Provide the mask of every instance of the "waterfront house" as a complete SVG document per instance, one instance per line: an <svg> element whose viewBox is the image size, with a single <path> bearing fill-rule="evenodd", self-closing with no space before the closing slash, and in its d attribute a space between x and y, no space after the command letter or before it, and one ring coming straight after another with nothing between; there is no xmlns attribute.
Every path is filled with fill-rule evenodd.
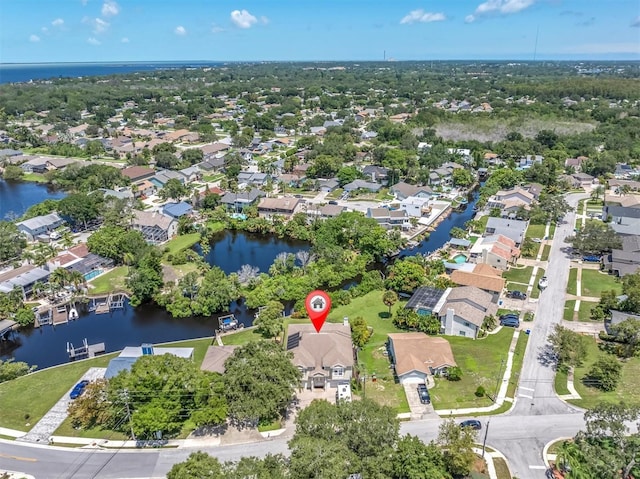
<svg viewBox="0 0 640 479"><path fill-rule="evenodd" d="M121 174L126 177L130 179L132 183L135 183L144 180L149 179L155 175L155 170L147 167L141 166L131 166L133 167L128 167L121 170Z"/></svg>
<svg viewBox="0 0 640 479"><path fill-rule="evenodd" d="M535 200L533 194L523 188L518 187L508 190L500 190L487 199L487 208L497 208L501 210L502 216L507 216L511 213L514 213L521 208L529 210Z"/></svg>
<svg viewBox="0 0 640 479"><path fill-rule="evenodd" d="M228 210L235 212L241 212L246 207L254 205L259 198L266 196L264 192L256 188L254 188L249 191L239 192L228 192L223 195L221 199L221 203L226 206Z"/></svg>
<svg viewBox="0 0 640 479"><path fill-rule="evenodd" d="M391 187L391 193L395 195L396 199L403 200L409 197L415 197L428 198L434 195L433 190L428 186L421 186L411 185L407 183L403 182L399 182Z"/></svg>
<svg viewBox="0 0 640 479"><path fill-rule="evenodd" d="M520 245L524 239L526 230L529 222L519 220L490 217L487 222L486 228L483 236L498 235L502 235L513 240L516 246Z"/></svg>
<svg viewBox="0 0 640 479"><path fill-rule="evenodd" d="M57 228L63 225L65 222L56 211L50 214L38 216L16 223L16 225L21 232L27 237L28 241L35 241L40 236L45 235L48 241L48 235Z"/></svg>
<svg viewBox="0 0 640 479"><path fill-rule="evenodd" d="M141 232L145 240L151 244L159 244L168 240L177 234L178 221L176 219L159 212L133 210L132 228Z"/></svg>
<svg viewBox="0 0 640 479"><path fill-rule="evenodd" d="M206 353L200 368L203 371L215 372L221 374L225 374L225 362L234 352L238 346L232 345L226 345L222 346L216 345L209 346Z"/></svg>
<svg viewBox="0 0 640 479"><path fill-rule="evenodd" d="M415 384L426 383L429 376L438 376L446 373L447 369L456 365L453 353L450 344L445 338L429 336L422 332L410 332L406 333L388 333L388 346L391 361L394 367L398 381L402 384Z"/></svg>
<svg viewBox="0 0 640 479"><path fill-rule="evenodd" d="M347 320L340 324L330 323L325 323L318 334L312 324L290 324L287 331L286 350L293 353L292 363L301 371L301 387L305 389L326 388L336 388L338 383L351 380L353 374L354 360L354 351L351 338L351 330Z"/></svg>
<svg viewBox="0 0 640 479"><path fill-rule="evenodd" d="M640 269L640 235L628 235L622 237L622 245L620 249L613 249L609 255L605 256L604 261L604 269L619 277L623 277L629 274L633 274Z"/></svg>
<svg viewBox="0 0 640 479"><path fill-rule="evenodd" d="M260 217L269 218L276 216L280 216L289 218L297 212L302 200L296 198L284 197L282 198L262 198L258 205L258 213Z"/></svg>
<svg viewBox="0 0 640 479"><path fill-rule="evenodd" d="M515 264L520 255L520 251L513 240L503 235L493 235L479 238L470 250L470 260L478 264L485 264L501 270L507 270L511 264Z"/></svg>
<svg viewBox="0 0 640 479"><path fill-rule="evenodd" d="M30 265L25 265L5 272L0 274L0 293L9 293L15 289L19 289L22 293L23 300L26 301L27 297L31 294L33 286L36 282L47 283L51 272L47 269Z"/></svg>
<svg viewBox="0 0 640 479"><path fill-rule="evenodd" d="M392 229L401 229L403 230L410 229L411 225L407 212L403 210L391 210L387 208L368 208L366 215L369 218L375 219L377 223L387 230Z"/></svg>
<svg viewBox="0 0 640 479"><path fill-rule="evenodd" d="M430 197L425 197L411 196L402 200L400 204L400 210L405 211L409 217L420 218L424 216L428 216L432 209L429 205L430 201Z"/></svg>
<svg viewBox="0 0 640 479"><path fill-rule="evenodd" d="M149 344L143 344L138 347L126 346L118 356L110 361L104 376L106 380L116 376L122 371L130 371L132 367L139 358L143 356L171 354L180 358L193 360L194 348L166 347L159 347Z"/></svg>
<svg viewBox="0 0 640 479"><path fill-rule="evenodd" d="M163 206L162 211L165 215L169 216L175 219L178 219L183 216L188 216L193 214L193 209L191 205L187 203L183 202L178 202L176 203L168 203Z"/></svg>

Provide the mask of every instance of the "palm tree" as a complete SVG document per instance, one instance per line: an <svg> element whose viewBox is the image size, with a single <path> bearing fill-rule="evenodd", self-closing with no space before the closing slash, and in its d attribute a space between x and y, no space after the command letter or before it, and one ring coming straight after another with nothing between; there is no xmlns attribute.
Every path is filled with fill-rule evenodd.
<svg viewBox="0 0 640 479"><path fill-rule="evenodd" d="M122 260L124 264L128 267L128 272L130 271L130 267L135 261L135 256L132 252L127 252L123 254Z"/></svg>
<svg viewBox="0 0 640 479"><path fill-rule="evenodd" d="M32 288L32 292L33 296L38 297L42 294L41 293L45 290L45 284L40 281L36 281L33 285Z"/></svg>
<svg viewBox="0 0 640 479"><path fill-rule="evenodd" d="M81 286L85 285L86 280L83 274L79 271L74 270L68 272L67 278L67 282L72 285L73 285L76 291L79 291Z"/></svg>
<svg viewBox="0 0 640 479"><path fill-rule="evenodd" d="M52 272L49 277L49 283L58 290L65 286L68 282L69 276L69 272L65 268L59 267Z"/></svg>
<svg viewBox="0 0 640 479"><path fill-rule="evenodd" d="M602 194L603 196L604 191L604 187L602 185L598 185L592 190L591 195L591 199L597 202L599 199Z"/></svg>
<svg viewBox="0 0 640 479"><path fill-rule="evenodd" d="M23 260L27 260L27 264L31 264L31 262L35 260L36 256L33 251L24 251L22 255Z"/></svg>

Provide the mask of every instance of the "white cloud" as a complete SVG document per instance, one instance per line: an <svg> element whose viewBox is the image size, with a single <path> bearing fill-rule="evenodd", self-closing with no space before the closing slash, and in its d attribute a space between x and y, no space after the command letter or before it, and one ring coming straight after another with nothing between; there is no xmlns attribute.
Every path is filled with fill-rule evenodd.
<svg viewBox="0 0 640 479"><path fill-rule="evenodd" d="M174 31L175 34L178 35L183 36L187 34L187 33L186 29L182 26L177 26Z"/></svg>
<svg viewBox="0 0 640 479"><path fill-rule="evenodd" d="M480 17L485 15L502 14L504 15L516 13L526 9L535 3L536 0L487 0L476 8L473 14L468 15L464 18L466 23L471 23Z"/></svg>
<svg viewBox="0 0 640 479"><path fill-rule="evenodd" d="M230 16L232 21L237 27L245 29L249 28L258 22L258 19L247 11L248 10L235 10L231 12Z"/></svg>
<svg viewBox="0 0 640 479"><path fill-rule="evenodd" d="M225 31L224 28L223 28L219 26L214 23L211 28L211 32L215 34L216 33L224 32Z"/></svg>
<svg viewBox="0 0 640 479"><path fill-rule="evenodd" d="M119 6L115 1L111 0L106 0L103 5L101 10L102 16L106 17L113 16L117 15L120 11L120 7Z"/></svg>
<svg viewBox="0 0 640 479"><path fill-rule="evenodd" d="M64 20L61 18L57 18L51 22L52 25L56 27L60 27L64 24Z"/></svg>
<svg viewBox="0 0 640 479"><path fill-rule="evenodd" d="M34 34L33 34L29 36L29 41L32 42L38 42L40 41L40 37Z"/></svg>
<svg viewBox="0 0 640 479"><path fill-rule="evenodd" d="M121 40L121 43L129 43L129 39L127 37L123 37Z"/></svg>
<svg viewBox="0 0 640 479"><path fill-rule="evenodd" d="M48 28L46 27L41 27L41 31L46 34L48 33Z"/></svg>
<svg viewBox="0 0 640 479"><path fill-rule="evenodd" d="M100 45L101 43L99 40L94 37L89 37L87 40L88 43L92 45Z"/></svg>
<svg viewBox="0 0 640 479"><path fill-rule="evenodd" d="M436 13L426 12L422 9L418 9L412 11L401 19L400 24L410 24L418 22L423 23L428 23L446 20L446 16L442 13Z"/></svg>
<svg viewBox="0 0 640 479"><path fill-rule="evenodd" d="M632 22L630 26L633 27L640 27L640 16L637 16Z"/></svg>
<svg viewBox="0 0 640 479"><path fill-rule="evenodd" d="M103 33L109 28L110 24L100 18L94 18L84 17L82 21L85 24L90 25L96 35L97 34Z"/></svg>

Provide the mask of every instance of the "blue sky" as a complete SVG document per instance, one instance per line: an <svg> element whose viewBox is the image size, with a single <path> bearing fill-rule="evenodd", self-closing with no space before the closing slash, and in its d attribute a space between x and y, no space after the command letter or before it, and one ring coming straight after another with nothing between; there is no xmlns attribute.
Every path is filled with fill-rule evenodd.
<svg viewBox="0 0 640 479"><path fill-rule="evenodd" d="M272 60L380 60L384 57L400 60L479 59L533 59L538 33L537 59L640 59L640 0L440 0L418 1L394 0L154 0L0 0L0 63L207 60L212 61Z"/></svg>

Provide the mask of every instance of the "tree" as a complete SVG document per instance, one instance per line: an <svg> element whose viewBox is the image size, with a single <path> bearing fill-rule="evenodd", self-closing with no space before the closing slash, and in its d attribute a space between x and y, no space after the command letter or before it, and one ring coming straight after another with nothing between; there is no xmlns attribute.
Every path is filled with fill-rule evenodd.
<svg viewBox="0 0 640 479"><path fill-rule="evenodd" d="M427 276L424 267L413 261L405 260L396 261L391 267L386 282L386 286L391 290L398 292L412 293L417 288L427 284Z"/></svg>
<svg viewBox="0 0 640 479"><path fill-rule="evenodd" d="M0 383L14 379L18 377L26 375L35 370L38 366L30 366L24 362L15 362L14 358L10 358L4 361L0 359Z"/></svg>
<svg viewBox="0 0 640 479"><path fill-rule="evenodd" d="M622 287L623 293L627 298L622 302L621 307L624 311L635 313L640 313L640 270L635 273L625 275L623 279L623 283Z"/></svg>
<svg viewBox="0 0 640 479"><path fill-rule="evenodd" d="M586 338L580 334L556 324L553 331L549 337L549 341L558 363L558 367L573 367L581 365L587 355Z"/></svg>
<svg viewBox="0 0 640 479"><path fill-rule="evenodd" d="M438 439L438 443L444 450L444 462L449 473L454 476L465 476L469 473L476 458L476 454L473 450L476 440L477 432L471 428L466 427L462 428L453 419L449 419L440 425Z"/></svg>
<svg viewBox="0 0 640 479"><path fill-rule="evenodd" d="M69 404L68 413L74 427L80 427L91 428L97 425L110 424L114 419L113 415L114 411L110 408L110 403L108 399L108 380L104 379L99 379L89 383L85 389L83 394Z"/></svg>
<svg viewBox="0 0 640 479"><path fill-rule="evenodd" d="M130 302L134 307L149 301L159 292L163 284L162 267L160 260L160 254L153 249L143 257L138 265L131 271L126 279L126 285L132 292Z"/></svg>
<svg viewBox="0 0 640 479"><path fill-rule="evenodd" d="M618 359L611 355L601 355L592 366L587 376L588 378L596 383L596 387L604 391L615 391L621 377L622 367Z"/></svg>
<svg viewBox="0 0 640 479"><path fill-rule="evenodd" d="M392 290L387 290L383 295L382 300L385 305L388 306L389 310L388 309L389 318L391 315L391 309L394 304L398 301L398 296L396 292Z"/></svg>
<svg viewBox="0 0 640 479"><path fill-rule="evenodd" d="M169 198L177 201L187 194L187 188L179 180L175 178L170 178L166 183L160 191L159 196L165 200L169 199Z"/></svg>
<svg viewBox="0 0 640 479"><path fill-rule="evenodd" d="M455 168L452 173L453 182L455 186L466 187L471 185L474 180L472 175L470 171L466 169L462 168Z"/></svg>
<svg viewBox="0 0 640 479"><path fill-rule="evenodd" d="M0 221L0 262L2 262L13 259L18 257L27 244L26 240L14 223L6 221Z"/></svg>
<svg viewBox="0 0 640 479"><path fill-rule="evenodd" d="M201 203L202 209L213 210L220 205L221 199L220 195L207 191L204 196L202 200L202 205Z"/></svg>
<svg viewBox="0 0 640 479"><path fill-rule="evenodd" d="M362 316L358 316L350 320L351 335L353 344L358 348L362 348L368 341L372 333L367 324L366 320Z"/></svg>
<svg viewBox="0 0 640 479"><path fill-rule="evenodd" d="M594 254L598 255L604 252L621 247L621 240L609 224L604 223L588 221L584 227L573 236L566 238L566 242L570 243L574 249L582 254Z"/></svg>
<svg viewBox="0 0 640 479"><path fill-rule="evenodd" d="M618 354L627 358L637 355L640 350L640 320L630 318L611 326L611 331L618 343L621 343L621 347L618 350Z"/></svg>
<svg viewBox="0 0 640 479"><path fill-rule="evenodd" d="M599 185L594 188L593 189L590 196L592 200L597 202L604 194L605 190L604 186L600 185Z"/></svg>
<svg viewBox="0 0 640 479"><path fill-rule="evenodd" d="M74 223L82 223L86 228L87 222L97 219L100 214L100 210L104 202L103 196L94 192L90 194L82 193L73 193L60 200L58 204L58 211L61 215L69 218Z"/></svg>
<svg viewBox="0 0 640 479"><path fill-rule="evenodd" d="M14 165L8 165L4 167L3 178L8 181L17 181L22 179L24 175L24 170L20 166Z"/></svg>
<svg viewBox="0 0 640 479"><path fill-rule="evenodd" d="M284 307L282 303L278 301L270 301L260 311L254 323L257 327L259 333L268 338L276 338L284 329L284 319L282 314L284 310Z"/></svg>
<svg viewBox="0 0 640 479"><path fill-rule="evenodd" d="M293 398L295 390L299 386L300 372L291 362L291 354L284 351L277 343L266 341L254 341L238 348L234 352L225 363L225 392L229 405L229 414L232 420L242 424L268 424L280 418Z"/></svg>
<svg viewBox="0 0 640 479"><path fill-rule="evenodd" d="M240 294L239 286L236 274L227 276L218 266L212 266L205 274L199 287L197 296L191 305L194 313L199 315L208 316L220 311L227 310L231 302L239 298Z"/></svg>
<svg viewBox="0 0 640 479"><path fill-rule="evenodd" d="M451 228L450 233L451 237L460 239L466 237L467 233L464 229L458 227L455 227Z"/></svg>
<svg viewBox="0 0 640 479"><path fill-rule="evenodd" d="M449 479L452 477L447 470L443 454L439 447L435 443L424 444L417 436L406 435L399 440L392 458L392 477L395 479Z"/></svg>
<svg viewBox="0 0 640 479"><path fill-rule="evenodd" d="M223 471L220 463L217 458L213 457L206 453L199 451L190 454L188 458L183 462L174 464L170 471L167 474L167 479L223 479L228 477Z"/></svg>

